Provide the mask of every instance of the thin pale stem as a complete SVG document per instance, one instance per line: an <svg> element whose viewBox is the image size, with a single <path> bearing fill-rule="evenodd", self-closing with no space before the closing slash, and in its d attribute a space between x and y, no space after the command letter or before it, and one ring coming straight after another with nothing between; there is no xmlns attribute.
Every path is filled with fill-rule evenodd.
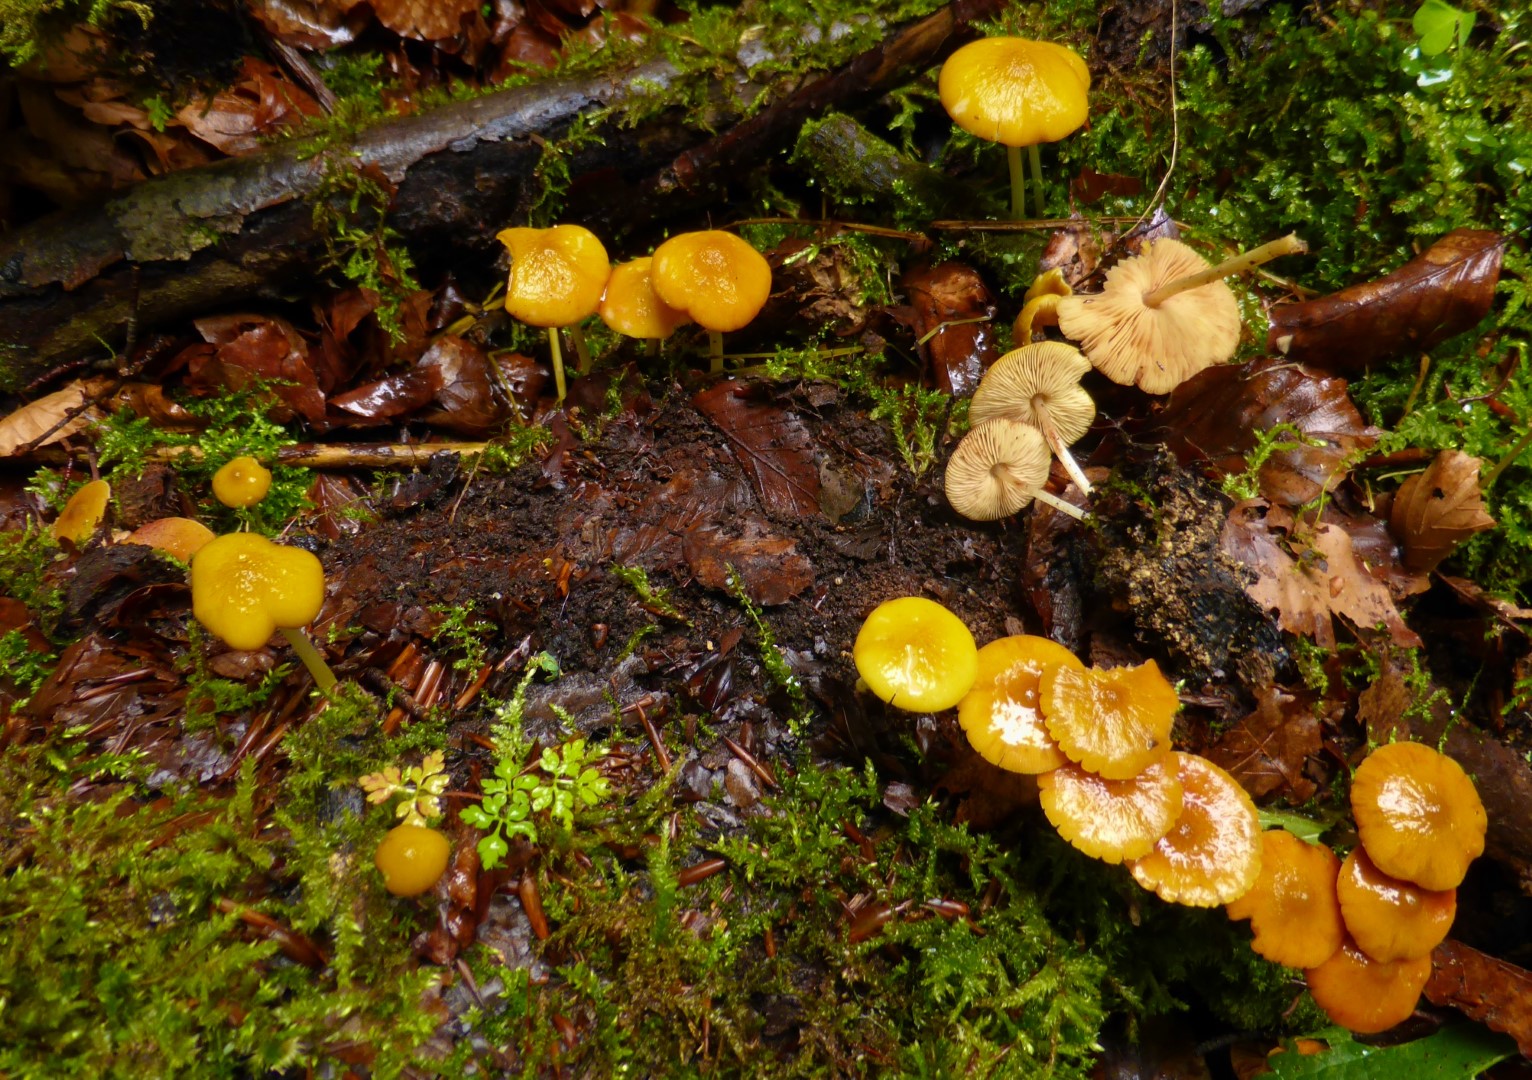
<svg viewBox="0 0 1532 1080"><path fill-rule="evenodd" d="M582 375L589 375L592 365L592 358L582 330L576 322L568 327L578 358L578 373Z"/></svg>
<svg viewBox="0 0 1532 1080"><path fill-rule="evenodd" d="M1035 500L1076 519L1083 521L1086 515L1081 509L1068 502L1053 495L1041 488L1035 488L1031 493Z"/></svg>
<svg viewBox="0 0 1532 1080"><path fill-rule="evenodd" d="M1508 466L1514 462L1532 441L1532 426L1522 435L1492 468L1488 474L1482 477L1480 484L1480 492L1487 492L1496 480Z"/></svg>
<svg viewBox="0 0 1532 1080"><path fill-rule="evenodd" d="M310 673L316 685L321 692L327 692L336 685L337 679L317 649L301 629L281 628L281 632L295 653Z"/></svg>
<svg viewBox="0 0 1532 1080"><path fill-rule="evenodd" d="M721 332L708 330L709 344L710 370L712 374L723 374L723 336Z"/></svg>
<svg viewBox="0 0 1532 1080"><path fill-rule="evenodd" d="M1020 148L1007 146L1007 156L1011 194L1011 215L1013 220L1020 221L1025 218L1025 177Z"/></svg>
<svg viewBox="0 0 1532 1080"><path fill-rule="evenodd" d="M1047 442L1075 485L1087 496L1092 492L1092 486L1052 423L1046 405L1040 398L1034 397L1032 407L1039 421L1039 429Z"/></svg>
<svg viewBox="0 0 1532 1080"><path fill-rule="evenodd" d="M555 327L549 327L547 331L555 380L557 401L561 403L565 400L567 389L562 357L562 351L559 336L559 329Z"/></svg>
<svg viewBox="0 0 1532 1080"><path fill-rule="evenodd" d="M1036 218L1042 218L1045 214L1045 204L1039 144L1033 144L1027 148L1032 180L1033 198Z"/></svg>
<svg viewBox="0 0 1532 1080"><path fill-rule="evenodd" d="M1308 250L1306 243L1295 234L1288 235L1233 257L1197 273L1170 282L1144 295L1143 300L1147 307L1157 307L1167 299L1180 293L1252 269L1282 255L1303 253Z"/></svg>

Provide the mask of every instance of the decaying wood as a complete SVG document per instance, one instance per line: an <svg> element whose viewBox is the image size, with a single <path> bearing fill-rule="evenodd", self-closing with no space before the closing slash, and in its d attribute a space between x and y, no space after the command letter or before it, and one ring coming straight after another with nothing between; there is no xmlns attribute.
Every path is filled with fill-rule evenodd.
<svg viewBox="0 0 1532 1080"><path fill-rule="evenodd" d="M26 386L56 365L120 347L137 330L215 308L300 292L323 271L326 236L314 222L313 201L335 170L373 169L398 187L389 218L428 275L449 266L492 268L499 253L492 236L499 226L524 219L546 143L560 138L579 117L672 92L682 77L668 61L655 60L629 70L581 79L551 79L377 125L338 145L301 141L143 182L89 210L60 214L0 238L0 388ZM670 117L636 131L605 129L606 140L572 156L569 213L614 240L634 226L712 198L794 138L804 119L878 95L973 36L970 23L997 13L999 0L959 0L930 16L901 28L839 70L796 84L756 85L742 67L729 80L709 74L715 110L706 120L722 133L709 137L692 118Z"/></svg>

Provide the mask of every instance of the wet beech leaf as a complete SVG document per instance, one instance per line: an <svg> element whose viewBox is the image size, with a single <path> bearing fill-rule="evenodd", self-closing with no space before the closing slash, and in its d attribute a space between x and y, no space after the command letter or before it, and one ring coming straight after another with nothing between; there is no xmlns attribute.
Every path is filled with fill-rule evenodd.
<svg viewBox="0 0 1532 1080"><path fill-rule="evenodd" d="M913 268L900 279L913 313L910 326L918 341L935 331L924 346L936 387L955 396L972 395L985 371L997 358L992 320L996 310L994 297L976 270L962 263L949 262Z"/></svg>
<svg viewBox="0 0 1532 1080"><path fill-rule="evenodd" d="M442 387L440 368L430 367L389 374L378 380L332 398L330 404L356 416L371 420L387 420L415 413L431 402Z"/></svg>
<svg viewBox="0 0 1532 1080"><path fill-rule="evenodd" d="M452 37L460 31L463 18L480 7L478 0L371 0L371 6L380 23L401 36L421 40L433 41Z"/></svg>
<svg viewBox="0 0 1532 1080"><path fill-rule="evenodd" d="M232 314L200 318L193 323L205 342L215 347L211 352L194 347L188 350L187 385L197 391L244 390L257 381L269 384L271 394L312 424L323 422L324 398L309 360L306 342L291 323L278 317L252 314ZM291 417L274 410L272 418L282 422Z"/></svg>
<svg viewBox="0 0 1532 1080"><path fill-rule="evenodd" d="M1454 1007L1493 1030L1512 1036L1524 1055L1532 1055L1532 973L1453 940L1448 940L1437 946L1432 955L1433 971L1423 993L1434 1005Z"/></svg>
<svg viewBox="0 0 1532 1080"><path fill-rule="evenodd" d="M769 513L807 518L819 514L820 481L811 432L797 416L774 405L751 401L749 387L729 379L695 396L692 403L723 433L731 451L746 474L763 508Z"/></svg>
<svg viewBox="0 0 1532 1080"><path fill-rule="evenodd" d="M1316 784L1303 773L1308 756L1320 753L1320 724L1308 702L1273 685L1263 688L1258 697L1255 711L1224 732L1217 742L1205 751L1205 756L1231 773L1255 799L1280 791L1296 804L1306 801L1316 791Z"/></svg>
<svg viewBox="0 0 1532 1080"><path fill-rule="evenodd" d="M177 117L193 135L223 152L232 155L247 153L260 147L262 137L322 114L321 108L309 94L284 78L275 66L249 56L243 58L240 78L234 84L211 97L192 101L177 112Z"/></svg>
<svg viewBox="0 0 1532 1080"><path fill-rule="evenodd" d="M1366 424L1348 395L1346 379L1311 372L1300 366L1265 358L1236 366L1215 366L1199 373L1175 389L1159 422L1171 433L1167 441L1183 461L1205 459L1222 475L1237 475L1247 469L1248 455L1258 447L1260 435L1280 425L1290 425L1300 437L1276 439L1280 444L1298 444L1269 454L1256 475L1261 496L1273 503L1291 507L1303 506L1345 479L1345 464L1354 451L1372 446L1380 433Z"/></svg>
<svg viewBox="0 0 1532 1080"><path fill-rule="evenodd" d="M1337 1027L1317 1035L1329 1046L1315 1053L1285 1051L1270 1056L1271 1075L1280 1078L1308 1078L1312 1080L1373 1080L1380 1077L1409 1078L1413 1080L1469 1080L1497 1062L1513 1055L1514 1049L1508 1041L1476 1025L1464 1023L1445 1026L1430 1036L1382 1048L1354 1040L1349 1033Z"/></svg>
<svg viewBox="0 0 1532 1080"><path fill-rule="evenodd" d="M1344 370L1359 370L1380 359L1423 351L1476 325L1490 309L1504 253L1504 239L1493 231L1461 229L1451 232L1395 272L1374 281L1352 286L1328 296L1272 309L1267 349L1291 360Z"/></svg>
<svg viewBox="0 0 1532 1080"><path fill-rule="evenodd" d="M102 377L85 380L75 380L63 388L22 406L0 420L0 457L8 457L25 448L29 450L54 443L79 433L100 411L85 408L86 404L109 387L111 380Z"/></svg>
<svg viewBox="0 0 1532 1080"><path fill-rule="evenodd" d="M1480 459L1455 450L1445 450L1438 454L1425 471L1406 480L1394 497L1389 517L1389 527L1403 545L1403 561L1409 569L1422 573L1430 572L1461 543L1475 533L1494 528L1496 523L1485 510L1479 483Z"/></svg>
<svg viewBox="0 0 1532 1080"><path fill-rule="evenodd" d="M728 589L730 568L737 572L747 595L756 603L768 606L785 603L811 585L814 579L812 564L799 552L795 540L765 535L748 535L737 538L724 537L717 528L709 527L688 532L681 543L683 557L700 582L712 588Z"/></svg>

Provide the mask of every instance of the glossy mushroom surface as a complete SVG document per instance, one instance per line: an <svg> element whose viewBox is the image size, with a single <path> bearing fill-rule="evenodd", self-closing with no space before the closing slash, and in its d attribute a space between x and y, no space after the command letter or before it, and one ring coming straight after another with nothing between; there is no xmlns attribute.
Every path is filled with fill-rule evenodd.
<svg viewBox="0 0 1532 1080"><path fill-rule="evenodd" d="M1042 681L1042 705L1048 729L1066 755L1087 770L1108 779L1127 779L1136 775L1170 751L1173 720L1180 703L1173 687L1164 679L1153 659L1139 666L1110 669L1075 669L1060 667L1048 673Z"/></svg>
<svg viewBox="0 0 1532 1080"><path fill-rule="evenodd" d="M385 888L393 895L403 897L417 896L431 889L445 872L450 857L450 841L440 832L426 826L407 822L399 825L387 832L375 852L374 863L384 878Z"/></svg>
<svg viewBox="0 0 1532 1080"><path fill-rule="evenodd" d="M770 295L772 275L768 262L753 246L733 233L717 230L681 233L660 245L654 252L650 270L653 287L661 300L711 332L728 332L740 329L756 317Z"/></svg>
<svg viewBox="0 0 1532 1080"><path fill-rule="evenodd" d="M200 622L234 649L249 650L262 647L278 628L293 629L303 627L317 617L324 600L324 573L317 556L300 548L276 544L257 534L237 533L215 537L198 551L190 563L194 615Z"/></svg>
<svg viewBox="0 0 1532 1080"><path fill-rule="evenodd" d="M970 631L957 616L941 605L921 597L902 597L882 603L865 619L853 647L853 658L859 674L876 696L893 706L913 712L936 712L955 707L973 686L978 670L978 650Z"/></svg>
<svg viewBox="0 0 1532 1080"><path fill-rule="evenodd" d="M171 555L183 562L189 563L197 552L215 537L213 532L197 521L182 517L168 517L151 521L140 527L128 536L126 542L151 547Z"/></svg>
<svg viewBox="0 0 1532 1080"><path fill-rule="evenodd" d="M82 545L91 538L105 516L111 493L111 487L107 481L99 479L83 484L70 498L52 525L55 539L67 540L76 545Z"/></svg>
<svg viewBox="0 0 1532 1080"><path fill-rule="evenodd" d="M254 458L242 455L228 461L214 473L211 484L215 498L224 505L233 508L244 508L260 503L269 492L273 474Z"/></svg>
<svg viewBox="0 0 1532 1080"><path fill-rule="evenodd" d="M1127 864L1137 883L1170 902L1191 906L1210 907L1229 903L1245 895L1258 879L1262 858L1259 821L1251 798L1228 773L1200 756L1176 752L1172 756L1183 791L1182 812L1171 829L1148 854Z"/></svg>
<svg viewBox="0 0 1532 1080"><path fill-rule="evenodd" d="M608 253L597 237L582 226L560 225L545 229L519 227L502 230L496 237L509 249L511 261L504 307L509 315L528 325L546 328L566 327L596 312L611 271Z"/></svg>
<svg viewBox="0 0 1532 1080"><path fill-rule="evenodd" d="M1378 747L1356 769L1352 779L1351 804L1361 842L1373 864L1387 875L1436 891L1455 888L1464 878L1469 864L1483 852L1487 817L1474 785L1458 763L1426 745L1402 742Z"/></svg>
<svg viewBox="0 0 1532 1080"><path fill-rule="evenodd" d="M1337 882L1338 900L1346 928L1359 949L1376 961L1392 961L1427 956L1447 937L1456 914L1456 889L1433 891L1386 875L1375 867L1362 848L1356 848L1348 855L1340 871Z"/></svg>
<svg viewBox="0 0 1532 1080"><path fill-rule="evenodd" d="M1336 886L1341 860L1327 847L1307 843L1281 829L1263 832L1261 871L1249 893L1225 905L1231 919L1249 919L1253 936L1252 949L1264 958L1289 967L1304 969L1320 966L1340 947L1344 933Z"/></svg>
<svg viewBox="0 0 1532 1080"><path fill-rule="evenodd" d="M1358 1034L1374 1034L1391 1028L1412 1016L1422 990L1431 975L1432 965L1429 957L1387 962L1374 961L1347 939L1330 959L1305 973L1311 996L1334 1022Z"/></svg>
<svg viewBox="0 0 1532 1080"><path fill-rule="evenodd" d="M956 50L943 65L937 82L940 100L951 118L960 128L982 139L1014 148L1061 140L1082 126L1086 118L1090 75L1082 58L1070 49L1052 43L1013 37L992 37L973 41Z"/></svg>
<svg viewBox="0 0 1532 1080"><path fill-rule="evenodd" d="M599 316L607 326L618 333L631 337L649 339L664 339L670 337L675 330L691 321L687 314L666 304L654 290L651 275L652 257L643 257L614 266L598 311Z"/></svg>
<svg viewBox="0 0 1532 1080"><path fill-rule="evenodd" d="M1026 774L1045 773L1069 762L1048 732L1039 705L1040 680L1046 672L1060 665L1084 669L1083 663L1070 651L1048 639L1030 635L1015 635L994 640L978 650L977 676L972 688L959 703L959 721L973 747L989 762L1008 771Z"/></svg>
<svg viewBox="0 0 1532 1080"><path fill-rule="evenodd" d="M1183 789L1172 760L1155 763L1131 779L1114 781L1101 778L1069 763L1038 778L1040 801L1046 816L1066 842L1088 855L1112 864L1145 856L1170 831L1183 811Z"/></svg>

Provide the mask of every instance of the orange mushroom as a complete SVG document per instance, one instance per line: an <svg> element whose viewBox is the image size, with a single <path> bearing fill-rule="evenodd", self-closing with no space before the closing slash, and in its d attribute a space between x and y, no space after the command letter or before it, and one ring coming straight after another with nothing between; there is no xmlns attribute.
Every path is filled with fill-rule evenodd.
<svg viewBox="0 0 1532 1080"><path fill-rule="evenodd" d="M387 832L375 852L374 862L384 879L385 887L391 894L402 897L418 896L432 888L445 872L450 854L450 841L439 831L418 823L406 821Z"/></svg>
<svg viewBox="0 0 1532 1080"><path fill-rule="evenodd" d="M1170 831L1146 855L1127 864L1136 882L1167 901L1191 906L1210 907L1228 903L1246 894L1259 877L1262 857L1259 822L1253 802L1241 786L1228 773L1200 756L1178 752L1171 754L1183 792L1183 810Z"/></svg>
<svg viewBox="0 0 1532 1080"><path fill-rule="evenodd" d="M1145 856L1170 831L1183 810L1183 789L1175 769L1162 759L1129 780L1106 780L1069 763L1038 778L1040 801L1046 816L1065 840L1085 854L1112 864Z"/></svg>
<svg viewBox="0 0 1532 1080"><path fill-rule="evenodd" d="M61 541L66 539L78 547L90 539L104 518L111 493L110 486L106 480L97 479L82 485L70 498L53 524L53 531L56 539Z"/></svg>
<svg viewBox="0 0 1532 1080"><path fill-rule="evenodd" d="M958 617L938 603L921 597L904 597L881 603L866 619L853 646L853 659L859 674L878 698L899 708L916 712L937 712L956 706L972 687L978 671L978 651L971 633Z"/></svg>
<svg viewBox="0 0 1532 1080"><path fill-rule="evenodd" d="M1359 1034L1374 1034L1392 1028L1410 1017L1432 970L1430 956L1387 962L1372 960L1347 938L1331 958L1305 973L1311 996L1335 1023Z"/></svg>
<svg viewBox="0 0 1532 1080"><path fill-rule="evenodd" d="M1340 909L1347 930L1357 946L1372 959L1385 962L1427 956L1447 937L1456 913L1456 888L1434 891L1390 877L1377 869L1361 847L1349 854L1339 873L1337 888Z"/></svg>
<svg viewBox="0 0 1532 1080"><path fill-rule="evenodd" d="M598 238L586 228L574 225L560 225L545 229L520 227L504 229L496 235L512 256L505 300L505 312L524 323L547 329L558 400L563 402L567 390L558 333L560 327L569 327L576 349L582 374L590 369L590 354L578 325L579 321L596 312L611 272L608 254Z"/></svg>
<svg viewBox="0 0 1532 1080"><path fill-rule="evenodd" d="M1041 682L1042 706L1049 732L1067 756L1089 771L1108 779L1121 780L1135 776L1171 750L1170 732L1180 699L1152 659L1137 667L1100 670L1059 667L1047 673Z"/></svg>
<svg viewBox="0 0 1532 1080"><path fill-rule="evenodd" d="M1085 666L1073 653L1049 639L1028 635L1016 635L998 639L977 650L977 676L973 686L959 703L959 721L973 747L989 762L1008 771L1026 774L1045 773L1069 762L1048 732L1039 707L1039 684L1044 673L1061 664L1081 669Z"/></svg>
<svg viewBox="0 0 1532 1080"><path fill-rule="evenodd" d="M1230 919L1249 919L1253 936L1252 949L1264 958L1292 968L1314 968L1325 962L1340 947L1344 933L1335 882L1342 863L1328 847L1304 842L1285 830L1277 829L1262 833L1261 873L1248 893L1225 905Z"/></svg>
<svg viewBox="0 0 1532 1080"><path fill-rule="evenodd" d="M613 268L598 310L599 317L611 329L626 336L646 339L651 345L672 335L675 330L691 321L688 315L667 305L654 290L651 278L652 257L642 257L619 265Z"/></svg>
<svg viewBox="0 0 1532 1080"><path fill-rule="evenodd" d="M199 549L215 538L213 532L197 521L182 517L168 517L151 521L140 527L128 536L126 542L151 547L171 555L182 562L189 562Z"/></svg>
<svg viewBox="0 0 1532 1080"><path fill-rule="evenodd" d="M736 235L719 229L678 234L660 245L654 252L650 273L655 292L664 303L688 316L709 332L711 371L722 372L722 334L745 327L759 312L770 295L772 277L769 264L754 247Z"/></svg>
<svg viewBox="0 0 1532 1080"><path fill-rule="evenodd" d="M1483 852L1487 816L1472 781L1455 761L1431 748L1417 743L1401 742L1379 747L1356 768L1352 781L1351 804L1361 843L1375 866L1385 874L1437 891L1455 888L1465 876L1469 863Z"/></svg>
<svg viewBox="0 0 1532 1080"><path fill-rule="evenodd" d="M255 458L243 455L231 459L216 471L212 479L212 488L215 498L224 505L233 508L245 508L261 502L268 494L272 481L272 474Z"/></svg>

